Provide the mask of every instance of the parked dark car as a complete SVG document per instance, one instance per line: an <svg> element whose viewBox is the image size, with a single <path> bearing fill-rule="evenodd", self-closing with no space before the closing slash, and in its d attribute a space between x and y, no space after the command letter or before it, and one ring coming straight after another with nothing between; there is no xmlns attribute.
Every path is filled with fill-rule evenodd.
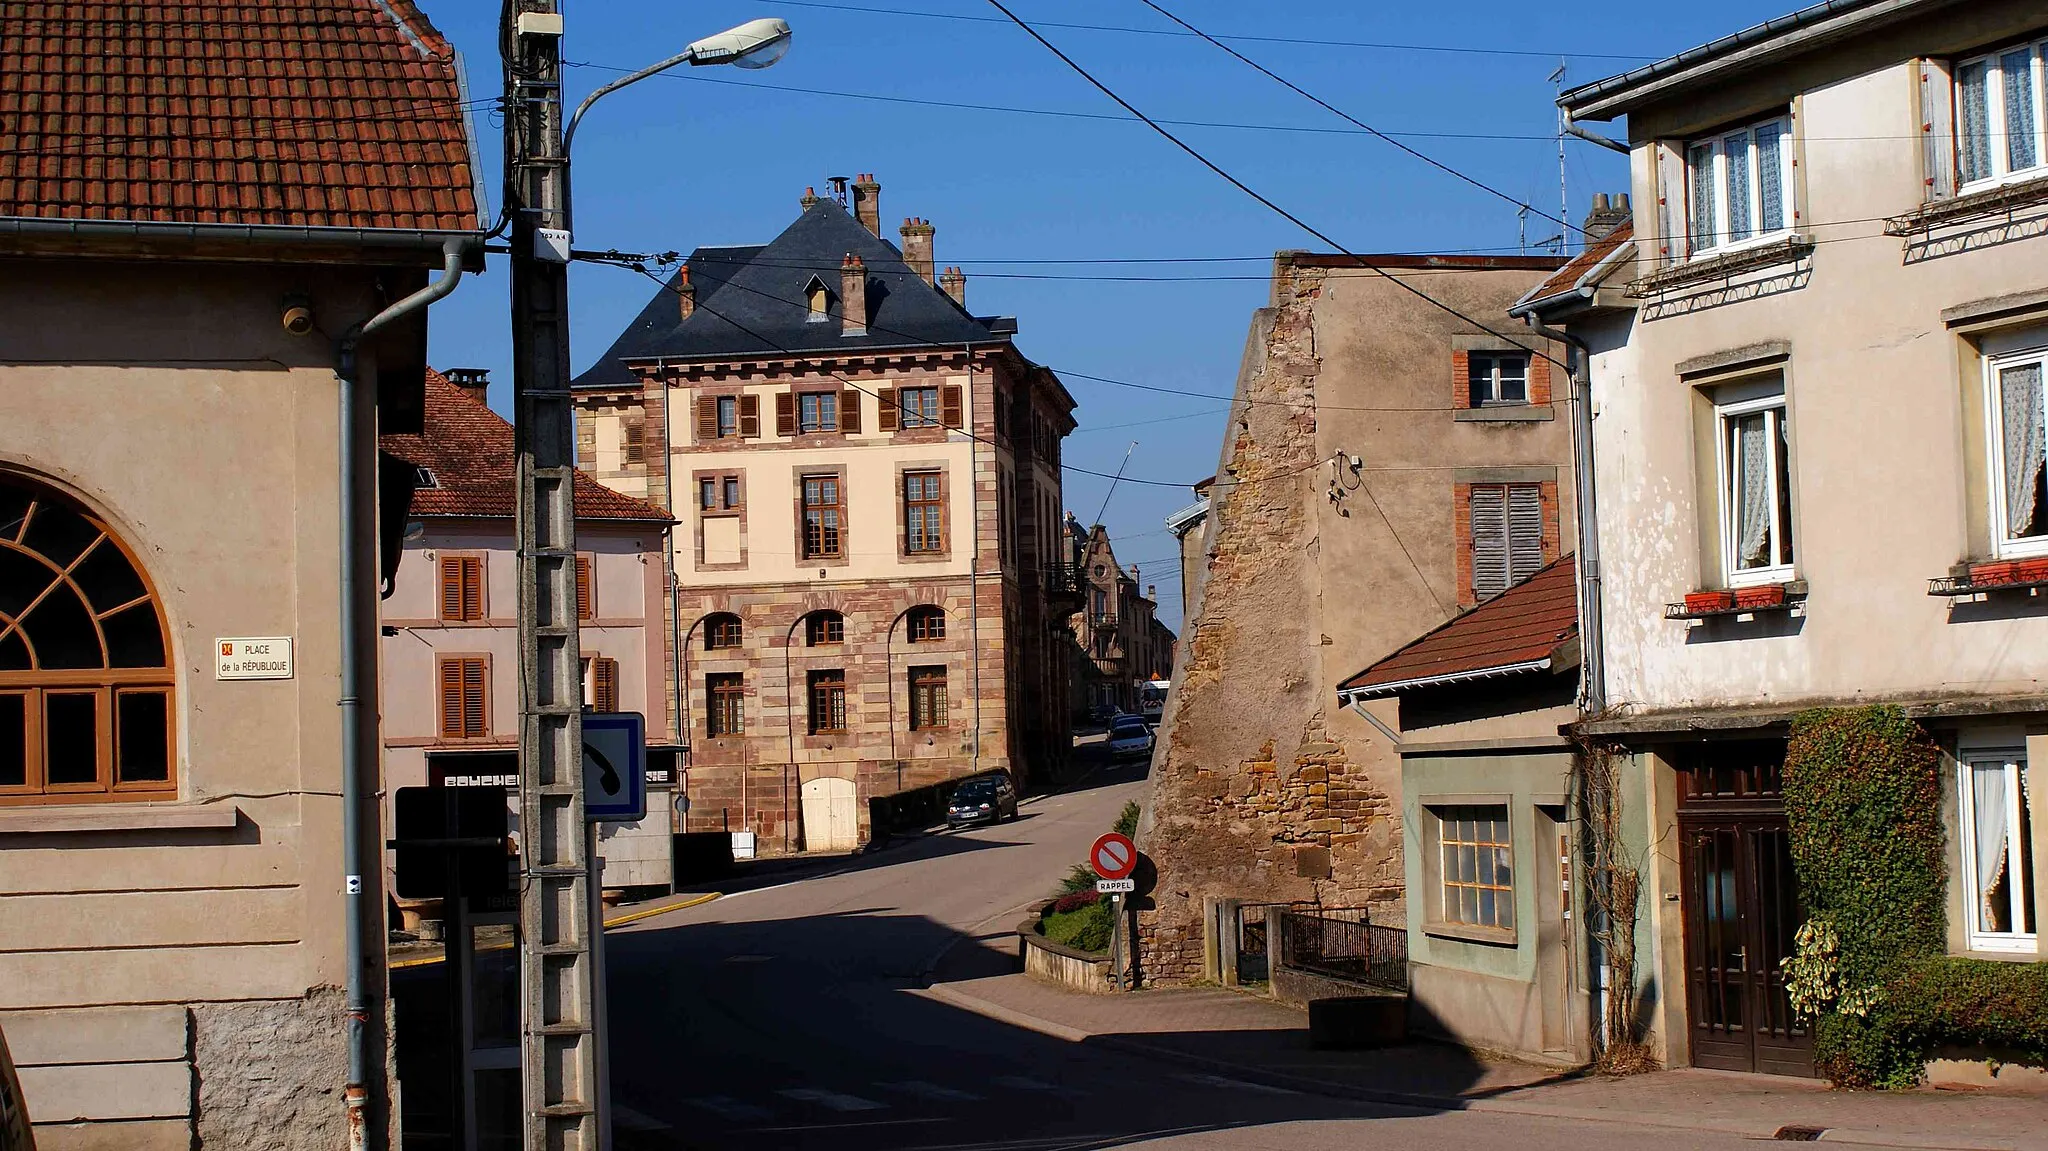
<svg viewBox="0 0 2048 1151"><path fill-rule="evenodd" d="M995 824L1018 817L1018 793L1007 773L993 773L970 778L960 783L949 800L946 821L948 828L959 828L981 823Z"/></svg>
<svg viewBox="0 0 2048 1151"><path fill-rule="evenodd" d="M1108 732L1107 746L1110 758L1119 760L1146 757L1152 753L1154 742L1153 730L1141 718L1134 716L1119 716L1112 722Z"/></svg>

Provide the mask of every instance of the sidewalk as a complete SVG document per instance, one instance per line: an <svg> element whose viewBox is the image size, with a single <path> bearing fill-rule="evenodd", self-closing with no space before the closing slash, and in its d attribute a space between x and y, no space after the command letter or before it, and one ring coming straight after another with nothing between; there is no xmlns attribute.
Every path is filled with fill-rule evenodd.
<svg viewBox="0 0 2048 1151"><path fill-rule="evenodd" d="M1308 1046L1305 1014L1248 993L1221 989L1145 990L1121 996L1081 996L1019 974L966 978L976 961L955 951L922 994L968 1011L1074 1042L1094 1043L1295 1090L1432 1110L1461 1109L1711 1132L1750 1138L1976 1151L2048 1151L2048 1099L2036 1094L1933 1091L1874 1093L1837 1092L1816 1081L1697 1070L1665 1071L1621 1079L1566 1072L1429 1043L1365 1052L1314 1051Z"/></svg>

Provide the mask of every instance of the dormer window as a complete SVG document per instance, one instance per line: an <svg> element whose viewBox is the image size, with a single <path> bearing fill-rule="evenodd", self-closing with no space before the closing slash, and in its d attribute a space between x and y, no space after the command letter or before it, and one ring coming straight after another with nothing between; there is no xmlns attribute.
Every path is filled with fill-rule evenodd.
<svg viewBox="0 0 2048 1151"><path fill-rule="evenodd" d="M820 277L813 276L805 289L808 309L807 322L817 323L827 321L829 317L829 296L826 286Z"/></svg>

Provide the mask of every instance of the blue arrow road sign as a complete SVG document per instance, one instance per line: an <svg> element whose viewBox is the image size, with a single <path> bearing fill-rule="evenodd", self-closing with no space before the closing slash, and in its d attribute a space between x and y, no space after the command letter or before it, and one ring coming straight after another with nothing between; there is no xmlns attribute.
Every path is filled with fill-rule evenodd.
<svg viewBox="0 0 2048 1151"><path fill-rule="evenodd" d="M587 822L636 821L645 817L645 761L644 718L638 713L608 712L585 712L582 721L584 796Z"/></svg>

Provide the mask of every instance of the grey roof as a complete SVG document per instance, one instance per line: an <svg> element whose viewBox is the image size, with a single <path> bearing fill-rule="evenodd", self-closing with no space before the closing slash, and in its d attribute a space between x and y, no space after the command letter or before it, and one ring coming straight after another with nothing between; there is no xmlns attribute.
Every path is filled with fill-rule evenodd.
<svg viewBox="0 0 2048 1151"><path fill-rule="evenodd" d="M681 272L669 279L598 361L576 378L575 387L604 386L634 382L625 361L653 359L729 359L784 352L829 353L860 349L954 346L1000 342L1016 329L1013 320L973 317L947 294L907 266L898 248L869 232L834 200L822 197L768 245L703 247L692 253L687 264L697 306L688 320L681 319L675 287ZM867 268L867 333L843 336L840 290L842 261L850 253L860 256ZM806 291L815 276L828 290L829 320L810 323Z"/></svg>

